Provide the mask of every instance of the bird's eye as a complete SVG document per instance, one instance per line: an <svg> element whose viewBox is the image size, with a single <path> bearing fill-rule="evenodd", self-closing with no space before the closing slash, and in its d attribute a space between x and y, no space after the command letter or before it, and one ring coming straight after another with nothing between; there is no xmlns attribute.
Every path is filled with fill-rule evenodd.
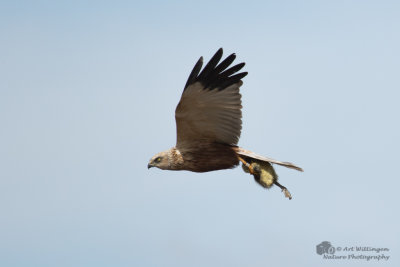
<svg viewBox="0 0 400 267"><path fill-rule="evenodd" d="M157 157L155 160L156 163L159 163L161 161L161 157Z"/></svg>

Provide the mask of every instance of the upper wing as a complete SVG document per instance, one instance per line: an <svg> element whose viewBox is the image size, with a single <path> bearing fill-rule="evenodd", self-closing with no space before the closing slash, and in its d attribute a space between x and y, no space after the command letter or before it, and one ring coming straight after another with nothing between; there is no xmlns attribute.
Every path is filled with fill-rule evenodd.
<svg viewBox="0 0 400 267"><path fill-rule="evenodd" d="M201 57L190 74L175 113L177 128L177 147L190 144L191 142L203 140L233 145L237 144L241 133L241 96L238 90L242 84L241 79L247 75L247 72L237 73L246 63L241 63L227 69L236 57L233 53L220 63L219 62L222 57L223 51L221 47L200 73L203 62L203 58Z"/></svg>

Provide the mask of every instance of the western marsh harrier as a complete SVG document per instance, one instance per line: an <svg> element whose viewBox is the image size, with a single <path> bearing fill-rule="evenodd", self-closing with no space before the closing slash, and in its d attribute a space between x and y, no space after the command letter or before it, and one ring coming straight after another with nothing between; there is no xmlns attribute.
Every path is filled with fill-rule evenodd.
<svg viewBox="0 0 400 267"><path fill-rule="evenodd" d="M286 197L291 198L289 191L277 181L277 176L271 164L276 164L297 170L302 171L300 167L288 162L283 162L261 156L237 146L241 132L242 118L241 107L241 96L239 89L243 83L241 79L246 76L247 72L236 73L244 67L245 63L241 63L229 68L237 55L232 54L220 62L223 52L221 47L202 70L203 61L202 57L198 60L188 78L179 103L176 108L175 115L177 130L177 139L176 146L166 151L161 152L152 157L148 164L148 168L155 167L165 170L186 170L196 172L205 172L233 168L242 162L244 171L253 175L257 183L266 188L270 187L274 184L280 187L284 192Z"/></svg>

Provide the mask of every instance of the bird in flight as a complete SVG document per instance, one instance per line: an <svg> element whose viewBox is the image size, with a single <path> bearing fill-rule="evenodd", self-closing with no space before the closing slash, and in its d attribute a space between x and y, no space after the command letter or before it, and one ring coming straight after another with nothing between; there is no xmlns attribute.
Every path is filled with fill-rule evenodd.
<svg viewBox="0 0 400 267"><path fill-rule="evenodd" d="M240 71L246 63L241 63L230 67L236 57L235 53L230 55L220 62L224 50L220 48L201 71L203 61L202 57L198 60L188 78L180 100L176 108L175 113L177 132L177 139L175 147L158 153L151 158L147 168L156 167L163 170L185 170L195 172L204 172L234 168L241 162L244 171L253 175L256 182L265 188L269 188L274 184L281 188L287 198L292 199L289 191L278 182L278 177L275 172L272 163L297 170L303 172L301 168L289 162L283 162L258 155L237 145L240 137L242 125L241 96L239 89L243 83L242 79L249 73Z"/></svg>

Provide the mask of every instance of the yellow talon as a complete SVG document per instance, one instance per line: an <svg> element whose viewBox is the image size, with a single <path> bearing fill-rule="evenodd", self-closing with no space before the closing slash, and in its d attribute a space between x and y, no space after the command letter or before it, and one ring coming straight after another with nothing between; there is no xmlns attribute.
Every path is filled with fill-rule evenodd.
<svg viewBox="0 0 400 267"><path fill-rule="evenodd" d="M253 166L252 166L242 158L240 157L237 158L243 163L241 164L245 165L247 167L250 173L250 174L254 175L255 173L253 169Z"/></svg>

